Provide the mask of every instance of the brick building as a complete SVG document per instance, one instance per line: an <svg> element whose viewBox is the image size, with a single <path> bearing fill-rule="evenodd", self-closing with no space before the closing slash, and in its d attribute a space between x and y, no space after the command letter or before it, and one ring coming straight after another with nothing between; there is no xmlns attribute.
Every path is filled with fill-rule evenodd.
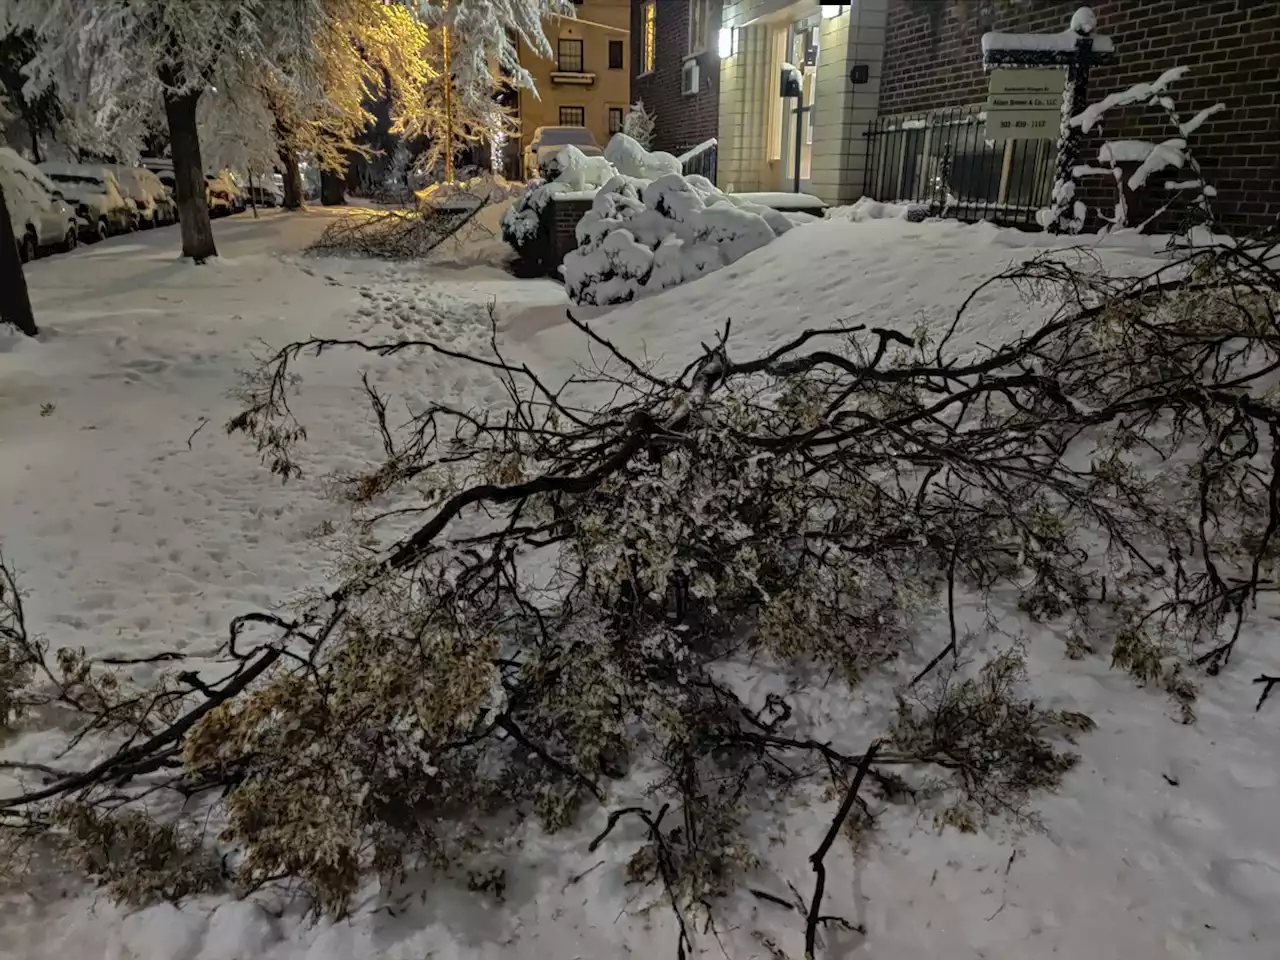
<svg viewBox="0 0 1280 960"><path fill-rule="evenodd" d="M1171 66L1189 66L1190 73L1169 89L1183 119L1220 101L1227 107L1187 139L1208 183L1218 191L1216 213L1229 226L1248 229L1274 225L1280 215L1280 0L1093 0L1098 30L1115 44L1115 61L1092 69L1089 87L1090 102L1156 77ZM922 118L945 107L976 111L985 100L988 78L982 66L981 39L983 32L1048 33L1064 30L1079 0L890 0L879 88L880 118ZM1135 105L1107 117L1102 125L1107 139L1160 141L1178 135L1160 109ZM1115 188L1105 177L1084 180L1086 201L1093 207L1114 205ZM1129 202L1136 204L1132 223L1158 201L1159 192L1149 189ZM1094 135L1086 145L1081 161L1095 163L1101 139ZM905 141L912 138L923 145L923 134L906 129L897 135ZM1052 163L1040 163L1035 177L1052 178ZM890 143L889 156L903 151Z"/></svg>
<svg viewBox="0 0 1280 960"><path fill-rule="evenodd" d="M717 41L722 9L721 0L633 0L631 15L631 99L641 100L656 119L653 149L679 154L717 135L719 103L719 59Z"/></svg>
<svg viewBox="0 0 1280 960"><path fill-rule="evenodd" d="M717 184L726 189L776 191L799 187L835 204L849 202L866 192L880 199L930 200L941 193L961 195L968 215L1022 221L1048 201L1057 156L1053 139L988 143L981 115L990 77L982 62L981 37L987 32L1054 34L1066 31L1080 0L860 0L835 5L808 0L714 0L697 95L679 95L681 72L689 53L689 0L633 0L633 98L641 96L657 115L657 145L676 152L713 134L720 140ZM1191 151L1216 194L1216 214L1232 227L1254 229L1274 224L1280 214L1280 0L1093 0L1098 33L1113 42L1115 58L1092 71L1088 99L1092 102L1179 65L1191 70L1170 89L1182 120L1217 102L1227 107L1188 138ZM1107 115L1102 130L1108 140L1162 141L1178 135L1160 109L1136 105ZM1162 173L1138 196L1128 193L1130 223L1136 223L1164 201L1163 182L1187 175ZM1114 207L1117 187L1109 176L1082 180L1083 196L1092 209ZM780 96L783 63L795 65L801 81L801 99ZM646 69L645 10L653 11L652 68ZM1096 165L1101 138L1094 134L1085 144L1080 162Z"/></svg>
<svg viewBox="0 0 1280 960"><path fill-rule="evenodd" d="M629 44L630 0L577 0L576 17L549 17L543 25L553 56L548 60L535 55L522 41L518 47L519 59L533 77L537 93L521 91L518 98L518 116L521 139L510 147L508 155L518 157L536 128L547 126L573 126L586 128L601 148L620 126L627 110L630 83Z"/></svg>

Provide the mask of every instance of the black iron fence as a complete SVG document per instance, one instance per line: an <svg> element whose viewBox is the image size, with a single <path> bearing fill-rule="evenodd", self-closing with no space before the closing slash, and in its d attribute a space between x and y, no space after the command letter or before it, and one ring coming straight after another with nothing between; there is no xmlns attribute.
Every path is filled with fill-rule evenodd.
<svg viewBox="0 0 1280 960"><path fill-rule="evenodd" d="M678 158L682 165L682 173L686 176L697 174L705 177L713 183L716 182L718 151L718 142L712 139L696 146L680 154Z"/></svg>
<svg viewBox="0 0 1280 960"><path fill-rule="evenodd" d="M985 117L977 108L955 107L905 116L876 118L865 134L869 149L863 194L881 201L917 203L928 207L931 214L973 222L985 219L1005 225L1028 227L1037 225L1037 212L1050 204L1056 161L1056 142L1050 139L992 142L985 139Z"/></svg>

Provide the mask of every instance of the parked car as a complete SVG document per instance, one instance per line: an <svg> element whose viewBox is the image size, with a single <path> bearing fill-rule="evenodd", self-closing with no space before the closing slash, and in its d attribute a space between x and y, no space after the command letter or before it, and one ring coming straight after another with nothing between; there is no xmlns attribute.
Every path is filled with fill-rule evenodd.
<svg viewBox="0 0 1280 960"><path fill-rule="evenodd" d="M247 207L247 199L236 183L230 171L225 170L215 174L206 174L209 199L210 216L223 216L241 212Z"/></svg>
<svg viewBox="0 0 1280 960"><path fill-rule="evenodd" d="M94 241L136 229L136 209L125 197L110 169L103 165L51 162L41 163L39 168L55 185L68 201L76 205L76 212L87 222L85 239Z"/></svg>
<svg viewBox="0 0 1280 960"><path fill-rule="evenodd" d="M35 166L9 148L0 148L0 184L3 188L14 234L23 263L35 259L42 251L74 249L78 241L77 219L75 211L62 200L55 185Z"/></svg>
<svg viewBox="0 0 1280 960"><path fill-rule="evenodd" d="M155 172L140 166L117 165L111 169L122 191L136 206L140 228L151 228L171 223L176 220L176 205L165 186Z"/></svg>
<svg viewBox="0 0 1280 960"><path fill-rule="evenodd" d="M248 195L256 205L264 207L274 207L283 205L283 193L282 188L277 188L275 184L256 183L248 190Z"/></svg>
<svg viewBox="0 0 1280 960"><path fill-rule="evenodd" d="M588 129L583 127L565 126L543 126L535 129L530 140L524 149L523 169L526 179L540 176L544 165L568 144L575 146L588 156L600 156L603 152Z"/></svg>

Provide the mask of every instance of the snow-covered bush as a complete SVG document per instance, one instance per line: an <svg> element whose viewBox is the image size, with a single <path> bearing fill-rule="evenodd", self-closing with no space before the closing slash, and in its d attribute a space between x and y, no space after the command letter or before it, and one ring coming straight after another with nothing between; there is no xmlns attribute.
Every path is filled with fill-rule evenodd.
<svg viewBox="0 0 1280 960"><path fill-rule="evenodd" d="M580 220L576 232L578 248L565 256L563 270L566 289L573 302L600 305L629 301L645 293L656 292L696 278L735 261L792 228L793 224L784 214L725 195L703 177L668 174L650 182L619 175L597 193L592 209Z"/></svg>
<svg viewBox="0 0 1280 960"><path fill-rule="evenodd" d="M621 132L634 140L647 150L651 147L656 121L654 115L647 110L642 100L638 99L629 109L623 120Z"/></svg>
<svg viewBox="0 0 1280 960"><path fill-rule="evenodd" d="M617 174L627 177L652 180L670 174L678 175L683 172L680 160L667 152L650 152L638 141L625 133L619 133L612 137L604 152L604 156L613 166Z"/></svg>
<svg viewBox="0 0 1280 960"><path fill-rule="evenodd" d="M668 174L651 181L619 175L597 193L592 209L580 221L576 230L578 248L566 255L563 267L566 290L573 301L599 305L622 302L683 283L732 263L795 226L785 214L724 194L703 177Z"/></svg>
<svg viewBox="0 0 1280 960"><path fill-rule="evenodd" d="M563 273L567 291L574 302L603 305L628 301L646 292L654 292L683 283L728 264L775 239L796 225L787 215L720 191L705 176L680 176L681 162L670 154L645 151L635 139L621 132L612 138L602 157L589 157L569 145L553 158L557 178L549 182L531 181L525 193L514 202L502 221L503 238L519 250L535 239L547 204L557 196L593 196L593 206L576 227L577 248L564 257Z"/></svg>
<svg viewBox="0 0 1280 960"><path fill-rule="evenodd" d="M1226 104L1217 103L1203 109L1186 121L1182 120L1168 91L1171 84L1185 76L1190 68L1178 67L1166 71L1153 81L1136 84L1090 105L1069 122L1086 134L1100 127L1108 112L1135 105L1143 105L1160 109L1177 135L1159 142L1140 140L1105 141L1099 150L1098 165L1079 165L1073 171L1073 178L1098 175L1111 177L1116 183L1117 203L1111 215L1098 211L1110 230L1128 227L1129 212L1126 191L1135 192L1146 188L1155 174L1172 170L1162 188L1170 197L1136 228L1141 231L1156 221L1181 199L1186 199L1201 221L1212 219L1212 198L1216 196L1216 189L1205 181L1198 163L1188 146L1188 138L1208 120L1226 109ZM1074 219L1083 227L1083 215L1077 214ZM1190 176L1180 175L1185 168Z"/></svg>
<svg viewBox="0 0 1280 960"><path fill-rule="evenodd" d="M525 184L523 193L518 197L504 216L501 224L503 239L519 251L537 237L542 213L554 197L568 194L593 193L616 176L616 169L602 156L587 156L576 146L568 145L554 156L546 165L554 179L547 180L533 179Z"/></svg>

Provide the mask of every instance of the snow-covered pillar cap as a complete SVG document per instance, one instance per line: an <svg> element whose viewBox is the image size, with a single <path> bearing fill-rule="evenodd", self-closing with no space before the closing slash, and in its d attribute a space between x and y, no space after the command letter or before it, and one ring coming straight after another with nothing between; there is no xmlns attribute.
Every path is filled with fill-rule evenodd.
<svg viewBox="0 0 1280 960"><path fill-rule="evenodd" d="M1096 15L1090 7L1082 6L1074 12L1071 22L1071 30L1079 35L1084 36L1093 33L1097 25Z"/></svg>

